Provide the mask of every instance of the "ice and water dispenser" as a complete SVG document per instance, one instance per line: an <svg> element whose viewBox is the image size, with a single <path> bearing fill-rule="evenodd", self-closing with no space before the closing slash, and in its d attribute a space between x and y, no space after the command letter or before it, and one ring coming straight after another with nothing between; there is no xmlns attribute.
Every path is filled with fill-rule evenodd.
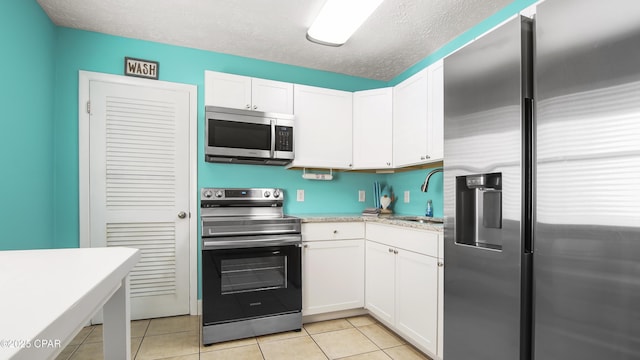
<svg viewBox="0 0 640 360"><path fill-rule="evenodd" d="M502 238L501 234L502 224L502 173L489 173L485 174L478 174L456 177L456 200L455 243L496 250L502 250Z"/></svg>

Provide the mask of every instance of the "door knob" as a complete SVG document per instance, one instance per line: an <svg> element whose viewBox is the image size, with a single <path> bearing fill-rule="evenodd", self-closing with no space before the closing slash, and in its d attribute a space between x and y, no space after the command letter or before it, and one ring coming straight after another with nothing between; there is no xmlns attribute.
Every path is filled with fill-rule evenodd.
<svg viewBox="0 0 640 360"><path fill-rule="evenodd" d="M178 216L181 220L182 219L186 218L186 214L187 216L186 212L182 211L178 213Z"/></svg>

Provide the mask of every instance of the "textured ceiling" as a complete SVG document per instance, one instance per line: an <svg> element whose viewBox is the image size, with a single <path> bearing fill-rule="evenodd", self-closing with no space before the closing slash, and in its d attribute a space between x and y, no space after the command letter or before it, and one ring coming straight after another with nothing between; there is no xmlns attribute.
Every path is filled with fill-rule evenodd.
<svg viewBox="0 0 640 360"><path fill-rule="evenodd" d="M387 81L392 79L445 44L508 4L512 0L385 0L356 33L342 47L328 47L309 42L305 37L306 31L325 0L80 0L36 0L56 25L120 36L224 53L271 61L367 78Z"/></svg>

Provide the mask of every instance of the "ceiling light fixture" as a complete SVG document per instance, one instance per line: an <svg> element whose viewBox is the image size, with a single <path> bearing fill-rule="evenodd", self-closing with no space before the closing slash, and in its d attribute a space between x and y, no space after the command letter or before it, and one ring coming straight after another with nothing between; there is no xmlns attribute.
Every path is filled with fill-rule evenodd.
<svg viewBox="0 0 640 360"><path fill-rule="evenodd" d="M342 46L349 38L364 22L384 0L327 0L322 9L308 31L306 36L308 40L324 45L333 46Z"/></svg>

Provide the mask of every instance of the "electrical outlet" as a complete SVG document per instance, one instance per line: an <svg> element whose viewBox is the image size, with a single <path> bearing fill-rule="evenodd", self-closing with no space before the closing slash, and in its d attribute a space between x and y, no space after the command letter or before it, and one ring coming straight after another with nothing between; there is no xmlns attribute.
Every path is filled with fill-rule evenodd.
<svg viewBox="0 0 640 360"><path fill-rule="evenodd" d="M298 189L297 192L297 201L300 202L304 202L304 190L302 189Z"/></svg>
<svg viewBox="0 0 640 360"><path fill-rule="evenodd" d="M365 191L363 190L359 190L358 193L358 201L361 202L365 202Z"/></svg>
<svg viewBox="0 0 640 360"><path fill-rule="evenodd" d="M406 191L404 191L404 203L409 203L410 201L410 191L408 190Z"/></svg>

